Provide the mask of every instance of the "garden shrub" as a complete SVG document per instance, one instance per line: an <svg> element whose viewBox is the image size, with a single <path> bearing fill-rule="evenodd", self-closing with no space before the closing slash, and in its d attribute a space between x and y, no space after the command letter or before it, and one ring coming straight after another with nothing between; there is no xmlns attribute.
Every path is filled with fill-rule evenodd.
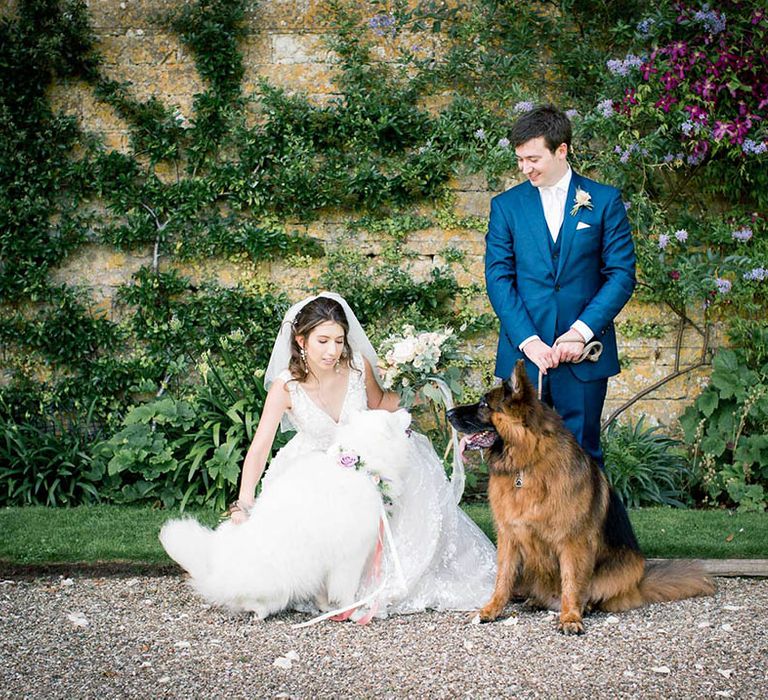
<svg viewBox="0 0 768 700"><path fill-rule="evenodd" d="M602 435L606 475L608 481L626 506L634 508L646 506L665 505L680 507L689 504L690 497L685 491L687 471L686 460L680 442L662 433L659 426L647 426L644 418L625 424L613 422Z"/></svg>
<svg viewBox="0 0 768 700"><path fill-rule="evenodd" d="M721 349L715 356L710 384L680 418L687 443L690 447L696 487L702 492L704 501L711 504L735 505L744 510L763 510L766 505L766 492L768 488L768 362L755 370L748 366L741 350Z"/></svg>

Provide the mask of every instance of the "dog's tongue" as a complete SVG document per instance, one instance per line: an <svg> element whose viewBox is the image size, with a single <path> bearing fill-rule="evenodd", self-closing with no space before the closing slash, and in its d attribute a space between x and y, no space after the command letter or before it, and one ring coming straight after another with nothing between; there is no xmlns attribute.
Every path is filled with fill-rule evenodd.
<svg viewBox="0 0 768 700"><path fill-rule="evenodd" d="M478 450L490 447L495 441L497 434L493 431L484 431L482 432L466 435L460 440L460 453L462 454L467 450Z"/></svg>

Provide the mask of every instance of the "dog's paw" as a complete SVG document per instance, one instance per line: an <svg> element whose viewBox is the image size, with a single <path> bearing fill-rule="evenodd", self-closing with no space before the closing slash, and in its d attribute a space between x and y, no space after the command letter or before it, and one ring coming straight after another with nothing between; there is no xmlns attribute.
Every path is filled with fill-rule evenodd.
<svg viewBox="0 0 768 700"><path fill-rule="evenodd" d="M584 626L582 620L578 619L579 620L566 620L568 621L560 620L557 627L559 632L565 635L580 635L584 634Z"/></svg>
<svg viewBox="0 0 768 700"><path fill-rule="evenodd" d="M479 611L477 615L480 623L485 623L494 622L500 615L501 611L495 607L485 607Z"/></svg>

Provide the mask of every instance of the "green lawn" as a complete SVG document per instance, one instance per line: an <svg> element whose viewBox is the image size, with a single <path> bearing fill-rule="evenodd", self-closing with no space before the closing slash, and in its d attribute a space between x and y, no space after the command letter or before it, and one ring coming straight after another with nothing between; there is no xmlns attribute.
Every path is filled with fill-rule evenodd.
<svg viewBox="0 0 768 700"><path fill-rule="evenodd" d="M0 509L0 564L33 564L115 562L162 564L169 562L157 539L158 530L166 519L178 516L178 512L139 507L103 505L68 509L62 508L29 507ZM650 557L731 558L768 558L768 514L736 513L720 510L705 511L651 508L632 511L630 515L643 551ZM493 538L493 526L487 505L473 505L464 507L468 514ZM194 514L207 524L215 524L217 518L208 511Z"/></svg>

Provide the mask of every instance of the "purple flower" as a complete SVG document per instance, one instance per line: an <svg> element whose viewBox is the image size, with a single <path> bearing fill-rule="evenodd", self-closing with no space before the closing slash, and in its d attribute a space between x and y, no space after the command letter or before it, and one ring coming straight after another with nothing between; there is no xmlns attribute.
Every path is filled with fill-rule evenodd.
<svg viewBox="0 0 768 700"><path fill-rule="evenodd" d="M570 120L572 120L579 116L579 112L575 109L570 109L565 111L565 113L566 117Z"/></svg>
<svg viewBox="0 0 768 700"><path fill-rule="evenodd" d="M702 124L706 124L708 121L708 114L706 110L701 107L697 105L688 105L684 108L690 115L691 120L698 123Z"/></svg>
<svg viewBox="0 0 768 700"><path fill-rule="evenodd" d="M628 71L626 70L625 65L623 61L619 59L611 59L606 62L607 69L613 74L622 75L622 76L626 75Z"/></svg>
<svg viewBox="0 0 768 700"><path fill-rule="evenodd" d="M730 292L732 287L732 283L730 280L723 278L716 278L717 291L721 294L725 295Z"/></svg>
<svg viewBox="0 0 768 700"><path fill-rule="evenodd" d="M520 101L514 105L513 110L514 113L520 113L532 111L535 107L534 103L530 101Z"/></svg>
<svg viewBox="0 0 768 700"><path fill-rule="evenodd" d="M604 117L608 118L614 115L614 111L613 102L610 98L602 101L598 105L598 109Z"/></svg>
<svg viewBox="0 0 768 700"><path fill-rule="evenodd" d="M614 148L614 153L616 154L620 154L624 151L623 150L621 146L617 144Z"/></svg>
<svg viewBox="0 0 768 700"><path fill-rule="evenodd" d="M747 227L741 229L733 231L731 235L733 239L738 241L743 242L749 241L752 237L753 233L751 229Z"/></svg>
<svg viewBox="0 0 768 700"><path fill-rule="evenodd" d="M687 241L688 237L688 232L684 229L678 229L674 234L675 238L681 243Z"/></svg>
<svg viewBox="0 0 768 700"><path fill-rule="evenodd" d="M694 146L693 151L687 158L688 165L697 165L703 161L709 150L709 145L707 141L703 140L699 140Z"/></svg>
<svg viewBox="0 0 768 700"><path fill-rule="evenodd" d="M765 153L768 149L768 145L764 142L756 142L751 139L745 139L742 145L742 151L746 154L750 153L758 155Z"/></svg>
<svg viewBox="0 0 768 700"><path fill-rule="evenodd" d="M673 90L677 87L680 82L680 79L670 71L667 71L660 79L660 81L667 91Z"/></svg>
<svg viewBox="0 0 768 700"><path fill-rule="evenodd" d="M486 134L483 128L478 128L474 134L477 139L483 140L486 138Z"/></svg>
<svg viewBox="0 0 768 700"><path fill-rule="evenodd" d="M751 270L743 274L743 279L750 281L763 281L768 278L768 269L762 267L758 267Z"/></svg>
<svg viewBox="0 0 768 700"><path fill-rule="evenodd" d="M719 14L715 11L709 10L709 6L706 4L702 6L702 10L695 12L693 19L704 25L705 30L714 35L718 34L724 31L726 27L726 17L724 13Z"/></svg>
<svg viewBox="0 0 768 700"><path fill-rule="evenodd" d="M502 137L498 142L498 146L503 149L508 149L510 145L510 142L508 138L504 137Z"/></svg>
<svg viewBox="0 0 768 700"><path fill-rule="evenodd" d="M663 161L665 163L669 163L675 160L675 156L673 153L669 152L664 156Z"/></svg>
<svg viewBox="0 0 768 700"><path fill-rule="evenodd" d="M666 113L669 113L671 107L679 101L677 98L670 94L667 94L657 101L654 106L661 109Z"/></svg>
<svg viewBox="0 0 768 700"><path fill-rule="evenodd" d="M620 161L623 163L627 163L629 160L631 153L631 151L627 150L625 150L620 157Z"/></svg>
<svg viewBox="0 0 768 700"><path fill-rule="evenodd" d="M667 246L670 240L670 237L666 234L661 234L659 237L658 243L658 247L662 250L664 250Z"/></svg>
<svg viewBox="0 0 768 700"><path fill-rule="evenodd" d="M359 464L360 459L358 454L347 452L341 452L338 457L337 462L339 466L346 468L352 468Z"/></svg>
<svg viewBox="0 0 768 700"><path fill-rule="evenodd" d="M676 60L682 58L686 56L688 52L688 47L686 41L674 41L669 47L669 55L672 60Z"/></svg>
<svg viewBox="0 0 768 700"><path fill-rule="evenodd" d="M683 133L687 136L691 134L695 127L694 123L690 119L681 124L680 128Z"/></svg>
<svg viewBox="0 0 768 700"><path fill-rule="evenodd" d="M681 273L677 270L671 270L669 273L669 277L674 281L678 281L681 277Z"/></svg>
<svg viewBox="0 0 768 700"><path fill-rule="evenodd" d="M641 34L645 35L649 34L653 25L655 24L655 20L652 18L647 18L640 21L637 25L637 29Z"/></svg>
<svg viewBox="0 0 768 700"><path fill-rule="evenodd" d="M397 30L395 26L395 19L393 15L380 13L370 18L369 23L370 28L379 36L383 36L388 35L393 36L396 34Z"/></svg>
<svg viewBox="0 0 768 700"><path fill-rule="evenodd" d="M626 212L627 211L631 208L632 205L631 202L624 201L623 204Z"/></svg>

